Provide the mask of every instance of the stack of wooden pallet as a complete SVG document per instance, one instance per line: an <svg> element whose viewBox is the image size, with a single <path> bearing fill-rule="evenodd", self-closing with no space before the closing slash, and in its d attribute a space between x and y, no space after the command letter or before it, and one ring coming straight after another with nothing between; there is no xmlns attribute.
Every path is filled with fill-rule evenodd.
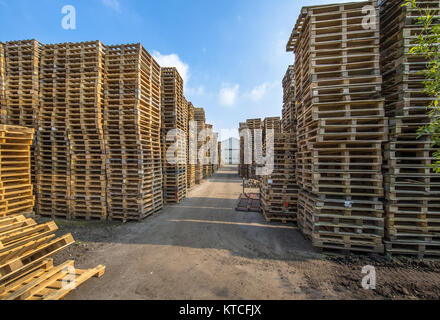
<svg viewBox="0 0 440 320"><path fill-rule="evenodd" d="M33 137L34 129L18 126L0 125L0 189L1 193L0 206L0 217L11 215L19 213L26 214L32 214L34 204L33 187L31 180L31 148Z"/></svg>
<svg viewBox="0 0 440 320"><path fill-rule="evenodd" d="M365 25L366 17L365 6L377 7L377 1L307 7L303 8L288 45L288 50L295 50L295 56L300 58L295 67L295 94L299 102L296 109L298 141L297 168L297 182L302 189L299 195L298 222L304 234L312 239L314 245L322 249L344 251L383 252L382 241L384 234L383 201L382 153L381 144L387 137L387 121L384 115L384 102L381 96L381 81L379 55L379 21L372 19Z"/></svg>
<svg viewBox="0 0 440 320"><path fill-rule="evenodd" d="M218 133L214 132L213 132L211 144L212 155L210 155L211 161L211 176L215 174L213 173L216 173L218 169L218 155L219 157L218 148Z"/></svg>
<svg viewBox="0 0 440 320"><path fill-rule="evenodd" d="M199 137L201 130L205 130L206 120L205 116L205 112L203 108L195 108L194 111L194 120L197 124L197 129L198 135ZM197 163L195 167L195 178L196 184L200 184L202 181L204 177L204 167L202 163L200 163L198 152L197 153ZM201 150L200 149L204 144L204 142L199 139L197 139L197 151Z"/></svg>
<svg viewBox="0 0 440 320"><path fill-rule="evenodd" d="M203 175L204 179L211 177L213 173L212 171L211 154L211 149L207 147L212 144L211 138L213 127L214 126L210 124L206 124L205 127L206 133L207 131L207 136L205 141L204 144L207 149L205 156L205 161L208 163L203 165Z"/></svg>
<svg viewBox="0 0 440 320"><path fill-rule="evenodd" d="M217 150L218 160L217 164L215 166L215 171L218 171L221 166L223 165L222 154L222 142L220 141L219 140Z"/></svg>
<svg viewBox="0 0 440 320"><path fill-rule="evenodd" d="M5 46L1 41L0 44L0 124L6 124L7 120L6 116L7 116L5 96L6 75L5 58Z"/></svg>
<svg viewBox="0 0 440 320"><path fill-rule="evenodd" d="M261 207L265 217L268 222L274 221L293 222L297 221L297 208L298 188L295 177L295 156L297 149L297 145L294 133L282 133L280 129L281 123L280 118L267 118L264 122L264 131L265 135L263 151L266 157L270 156L270 149L267 144L267 142L271 143L273 136L273 167L270 174L261 176L260 192L261 194ZM266 163L266 167L270 164Z"/></svg>
<svg viewBox="0 0 440 320"><path fill-rule="evenodd" d="M294 80L295 74L294 65L289 66L283 79L283 98L282 121L282 128L284 132L290 132L295 129L294 124L296 123L295 110L296 99L295 96L295 84Z"/></svg>
<svg viewBox="0 0 440 320"><path fill-rule="evenodd" d="M246 179L248 178L248 164L245 164L245 137L242 133L242 131L247 129L247 127L246 123L240 123L239 126L240 146L240 157L239 172L238 172L240 177Z"/></svg>
<svg viewBox="0 0 440 320"><path fill-rule="evenodd" d="M259 119L248 119L246 122L246 126L250 131L251 136L249 142L251 146L252 150L251 155L252 153L252 164L248 165L248 169L247 176L248 179L259 179L256 175L256 169L257 165L255 157L255 142L256 130L260 130L263 131L263 123L262 119L257 118Z"/></svg>
<svg viewBox="0 0 440 320"><path fill-rule="evenodd" d="M67 84L67 48L69 44L56 44L52 45L45 45L41 53L40 66L40 109L38 123L36 154L37 164L37 211L39 215L48 216L70 218L70 150L68 137L66 88Z"/></svg>
<svg viewBox="0 0 440 320"><path fill-rule="evenodd" d="M434 162L431 137L427 135L418 136L418 129L430 121L426 109L434 99L423 92L425 77L422 71L427 68L427 57L410 54L410 50L414 45L414 41L422 30L422 25L418 24L419 10L402 6L397 1L383 0L380 7L381 33L382 69L384 78L383 93L386 99L386 114L390 119L390 141L385 144L386 175L385 179L386 199L386 250L391 255L407 255L422 258L440 258L440 228L438 216L440 209L440 176L432 171L431 166ZM431 0L417 0L416 3L423 8L430 8L432 16L440 17L440 2Z"/></svg>
<svg viewBox="0 0 440 320"><path fill-rule="evenodd" d="M183 81L176 68L162 68L161 73L161 94L162 104L161 108L162 116L162 151L163 173L164 202L168 204L178 203L186 197L187 191L187 162L186 135L188 131L188 104L183 95ZM169 141L166 136L173 130L178 130L177 135L174 140ZM173 154L171 159L167 157L167 152L174 147L177 148Z"/></svg>
<svg viewBox="0 0 440 320"><path fill-rule="evenodd" d="M6 80L4 84L5 100L1 111L3 124L23 126L37 130L38 126L39 100L39 62L41 50L41 44L35 40L25 40L21 41L11 41L6 43L5 48L5 65L6 71L5 76ZM31 172L32 182L35 187L36 184L36 164L35 149L36 143L31 146Z"/></svg>
<svg viewBox="0 0 440 320"><path fill-rule="evenodd" d="M108 46L105 61L107 79L106 83L104 117L104 138L106 142L107 164L107 188L108 214L110 219L126 220L139 220L158 211L163 207L162 188L161 145L160 141L161 137L160 86L161 78L159 65L140 44L126 44L128 45Z"/></svg>
<svg viewBox="0 0 440 320"><path fill-rule="evenodd" d="M76 219L99 219L103 220L107 219L106 200L106 171L105 148L103 129L104 87L105 76L104 71L104 47L100 41L70 44L67 46L66 59L66 90L67 124L70 153L70 204L72 217Z"/></svg>
<svg viewBox="0 0 440 320"><path fill-rule="evenodd" d="M39 59L41 48L40 42L33 40L25 40L23 41L15 41L7 42L5 46L6 60L6 77L7 79L5 87L6 99L5 111L3 112L6 116L7 124L23 126L34 128L38 117L39 101Z"/></svg>
<svg viewBox="0 0 440 320"><path fill-rule="evenodd" d="M270 130L273 130L273 133L279 133L282 131L281 128L281 121L280 117L268 117L270 118L265 118L263 122L263 129L264 127L263 134L263 141L265 141L265 137Z"/></svg>
<svg viewBox="0 0 440 320"><path fill-rule="evenodd" d="M56 238L54 233L58 229L54 221L39 225L32 219L26 218L22 215L13 215L5 217L0 217L0 300L59 300L83 283L92 277L101 277L105 271L105 267L101 265L89 270L82 270L74 268L74 261L68 261L58 266L54 266L52 257L75 242L71 234Z"/></svg>
<svg viewBox="0 0 440 320"><path fill-rule="evenodd" d="M194 139L195 132L190 129L190 122L194 122L194 106L190 101L188 104L188 124L187 147L187 188L190 189L194 187L196 183L196 171L197 149L197 143Z"/></svg>

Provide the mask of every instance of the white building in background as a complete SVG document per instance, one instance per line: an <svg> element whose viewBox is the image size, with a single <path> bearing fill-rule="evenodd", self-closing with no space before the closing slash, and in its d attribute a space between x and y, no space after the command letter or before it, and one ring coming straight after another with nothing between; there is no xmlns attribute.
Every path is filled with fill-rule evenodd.
<svg viewBox="0 0 440 320"><path fill-rule="evenodd" d="M240 158L240 142L238 139L234 138L230 138L222 142L222 158L223 164L225 164L238 165L240 161L239 156Z"/></svg>

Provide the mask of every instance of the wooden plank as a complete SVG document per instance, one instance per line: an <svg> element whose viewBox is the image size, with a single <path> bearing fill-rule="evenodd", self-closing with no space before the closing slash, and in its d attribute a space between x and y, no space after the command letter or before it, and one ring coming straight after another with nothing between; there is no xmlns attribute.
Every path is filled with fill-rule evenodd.
<svg viewBox="0 0 440 320"><path fill-rule="evenodd" d="M24 254L5 263L0 266L0 283L9 279L17 275L22 271L29 267L38 263L54 255L58 252L64 249L75 242L71 234L66 235L56 239L42 245L34 249L29 252L25 252Z"/></svg>

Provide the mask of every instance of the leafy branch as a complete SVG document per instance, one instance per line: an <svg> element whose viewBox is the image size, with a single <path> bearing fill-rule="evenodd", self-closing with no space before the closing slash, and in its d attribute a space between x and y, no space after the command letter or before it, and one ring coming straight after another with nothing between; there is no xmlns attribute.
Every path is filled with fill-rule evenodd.
<svg viewBox="0 0 440 320"><path fill-rule="evenodd" d="M434 98L429 106L427 106L430 123L418 129L419 138L424 135L430 135L435 150L434 155L435 161L433 168L435 172L440 173L440 25L438 19L438 13L434 10L427 8L418 7L416 0L405 0L402 6L413 8L419 11L417 23L422 26L422 30L414 42L414 47L411 47L410 54L424 56L427 60L427 69L423 71L426 80L424 82L425 87L424 92Z"/></svg>

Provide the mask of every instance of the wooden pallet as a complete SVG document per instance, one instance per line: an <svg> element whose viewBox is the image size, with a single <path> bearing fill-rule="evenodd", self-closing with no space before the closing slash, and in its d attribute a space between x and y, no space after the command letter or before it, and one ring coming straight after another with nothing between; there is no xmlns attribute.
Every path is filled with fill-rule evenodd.
<svg viewBox="0 0 440 320"><path fill-rule="evenodd" d="M5 94L6 84L6 76L5 55L5 44L1 42L0 43L0 123L2 124L6 124L7 122L7 113L6 98Z"/></svg>
<svg viewBox="0 0 440 320"><path fill-rule="evenodd" d="M246 195L242 194L241 194L237 205L235 209L236 211L251 212L262 212L261 207L260 194L256 193L247 193Z"/></svg>
<svg viewBox="0 0 440 320"><path fill-rule="evenodd" d="M41 53L40 64L40 111L38 120L39 126L37 133L37 201L36 210L40 215L70 218L70 208L69 204L70 194L70 156L67 111L66 81L67 71L66 64L68 43L44 45Z"/></svg>
<svg viewBox="0 0 440 320"><path fill-rule="evenodd" d="M263 209L263 215L267 222L269 223L276 222L280 222L284 224L291 223L296 223L297 221L297 219L296 214L272 214L266 213Z"/></svg>
<svg viewBox="0 0 440 320"><path fill-rule="evenodd" d="M261 181L260 188L262 209L267 219L274 220L281 217L283 221L289 221L289 219L296 219L297 209L297 197L299 189L295 182L296 178L295 167L295 161L296 137L294 133L276 133L273 135L274 147L274 164L273 171L270 175L261 177ZM265 140L263 148L264 152L267 152Z"/></svg>
<svg viewBox="0 0 440 320"><path fill-rule="evenodd" d="M239 176L244 179L249 179L248 172L248 164L245 164L245 138L242 134L242 131L247 129L247 124L243 122L239 124L239 128L238 132L240 136L240 162L238 172Z"/></svg>
<svg viewBox="0 0 440 320"><path fill-rule="evenodd" d="M388 256L395 257L400 257L402 256L426 260L440 260L440 243L419 242L414 240L412 241L385 241L386 252Z"/></svg>
<svg viewBox="0 0 440 320"><path fill-rule="evenodd" d="M41 44L35 40L26 40L22 41L10 41L5 44L5 64L7 81L5 88L5 96L6 104L4 105L6 113L6 124L22 126L28 127L36 129L37 127L35 119L38 119L39 101L39 59L41 51Z"/></svg>
<svg viewBox="0 0 440 320"><path fill-rule="evenodd" d="M200 149L204 144L204 142L199 140L198 138L197 145L197 153L196 155L197 159L197 163L195 167L195 183L200 185L205 178L206 176L206 166L203 165L200 161L198 153L199 153ZM197 126L197 132L198 136L200 135L201 131L206 129L206 119L205 110L202 108L194 108L194 121L196 122Z"/></svg>
<svg viewBox="0 0 440 320"><path fill-rule="evenodd" d="M353 3L315 6L303 8L291 36L287 49L296 53L293 84L296 101L294 106L298 149L296 156L296 178L301 189L298 196L298 224L305 235L314 240L314 245L327 250L374 252L384 251L381 242L384 233L383 206L379 198L385 194L382 178L382 142L388 141L388 123L385 117L385 104L381 96L383 81L380 68L380 37L378 25L370 30L362 28L363 8L367 3L377 8L377 1L366 1L362 3ZM371 237L374 243L362 246L357 236Z"/></svg>
<svg viewBox="0 0 440 320"><path fill-rule="evenodd" d="M162 101L161 105L162 119L162 159L163 179L164 203L170 203L177 204L186 197L187 189L187 150L184 146L187 140L188 126L188 103L183 95L183 81L176 68L162 68L161 73L161 95ZM167 150L177 143L182 150L176 153L178 164L172 164L167 157ZM167 135L170 130L176 130L180 130L181 135L177 137L177 141L167 141Z"/></svg>
<svg viewBox="0 0 440 320"><path fill-rule="evenodd" d="M246 122L246 129L249 129L251 134L249 144L252 146L256 145L255 144L255 134L256 130L263 130L264 128L263 120L258 118L255 119L247 119ZM248 164L247 169L246 178L249 179L257 179L256 172L256 167L257 165L255 159L255 152L254 148L251 148L251 154L252 164Z"/></svg>
<svg viewBox="0 0 440 320"><path fill-rule="evenodd" d="M22 41L10 41L6 43L4 47L5 53L5 81L3 86L4 94L3 104L1 109L3 124L12 125L16 125L31 128L38 130L38 119L40 110L39 105L39 92L40 88L39 75L39 63L42 47L41 43L35 40L24 40ZM32 144L30 149L31 155L30 163L31 165L31 181L35 188L37 184L36 177L37 168L36 165L36 145Z"/></svg>
<svg viewBox="0 0 440 320"><path fill-rule="evenodd" d="M191 102L187 102L187 112L188 116L187 131L187 188L188 190L192 188L196 185L196 164L198 155L194 153L194 149L197 150L197 142L193 142L193 132L190 132L190 122L194 120L194 106ZM190 150L193 150L192 154L190 154Z"/></svg>
<svg viewBox="0 0 440 320"><path fill-rule="evenodd" d="M440 257L440 247L432 241L440 235L440 229L436 220L436 214L438 206L439 186L431 167L434 160L430 137L426 135L420 138L417 129L430 121L425 107L434 99L423 92L425 77L419 72L427 67L426 57L414 55L409 52L414 40L421 31L421 25L416 23L420 12L412 8L401 6L394 1L382 1L380 8L381 24L381 50L383 58L381 61L384 74L383 88L387 114L390 118L390 141L385 144L385 197L387 202L386 211L386 230L387 238L386 249L388 254L392 256L403 255L426 259ZM440 8L438 1L423 1L423 7L429 7L434 15L438 15Z"/></svg>
<svg viewBox="0 0 440 320"><path fill-rule="evenodd" d="M3 287L0 294L0 300L59 300L63 298L83 283L93 277L101 278L105 271L105 267L101 265L95 268L86 270L78 269L74 267L74 261L70 260L60 265L55 267L52 258L44 261L39 269Z"/></svg>
<svg viewBox="0 0 440 320"><path fill-rule="evenodd" d="M70 216L74 218L79 217L87 219L94 217L106 218L106 178L105 174L106 168L104 138L102 124L103 117L104 81L104 46L100 41L68 44L66 51L66 92L67 124L70 153ZM97 207L92 204L85 210L80 210L85 201L99 197L101 205Z"/></svg>
<svg viewBox="0 0 440 320"><path fill-rule="evenodd" d="M160 139L161 133L160 67L143 47L139 44L126 44L128 45L106 46L105 67L107 79L105 83L105 97L103 127L107 158L107 198L109 219L126 221L133 220L137 221L158 211L163 207L161 149ZM139 83L145 84L150 90L143 90ZM124 116L120 117L123 109Z"/></svg>
<svg viewBox="0 0 440 320"><path fill-rule="evenodd" d="M33 210L34 201L32 180L31 175L31 152L30 148L33 138L34 129L19 126L5 125L0 125L0 145L1 149L0 154L0 216L5 216L19 213L26 214L31 214Z"/></svg>
<svg viewBox="0 0 440 320"><path fill-rule="evenodd" d="M269 118L265 118L263 122L263 130L264 134L263 135L263 140L266 133L267 135L268 130L273 130L275 134L276 133L280 133L281 131L281 119L278 117L267 117Z"/></svg>
<svg viewBox="0 0 440 320"><path fill-rule="evenodd" d="M21 215L15 215L7 217L0 218L0 300L32 300L36 299L57 300L65 297L68 293L93 276L102 276L106 268L101 266L88 270L78 270L73 267L74 261L69 261L57 267L53 265L52 256L74 243L73 237L69 234L56 238L54 233L58 228L54 222L37 225L33 219L28 219Z"/></svg>
<svg viewBox="0 0 440 320"><path fill-rule="evenodd" d="M222 149L223 151L222 142L219 141L217 147L218 158L218 162L215 167L215 172L216 172L220 169L223 164Z"/></svg>

